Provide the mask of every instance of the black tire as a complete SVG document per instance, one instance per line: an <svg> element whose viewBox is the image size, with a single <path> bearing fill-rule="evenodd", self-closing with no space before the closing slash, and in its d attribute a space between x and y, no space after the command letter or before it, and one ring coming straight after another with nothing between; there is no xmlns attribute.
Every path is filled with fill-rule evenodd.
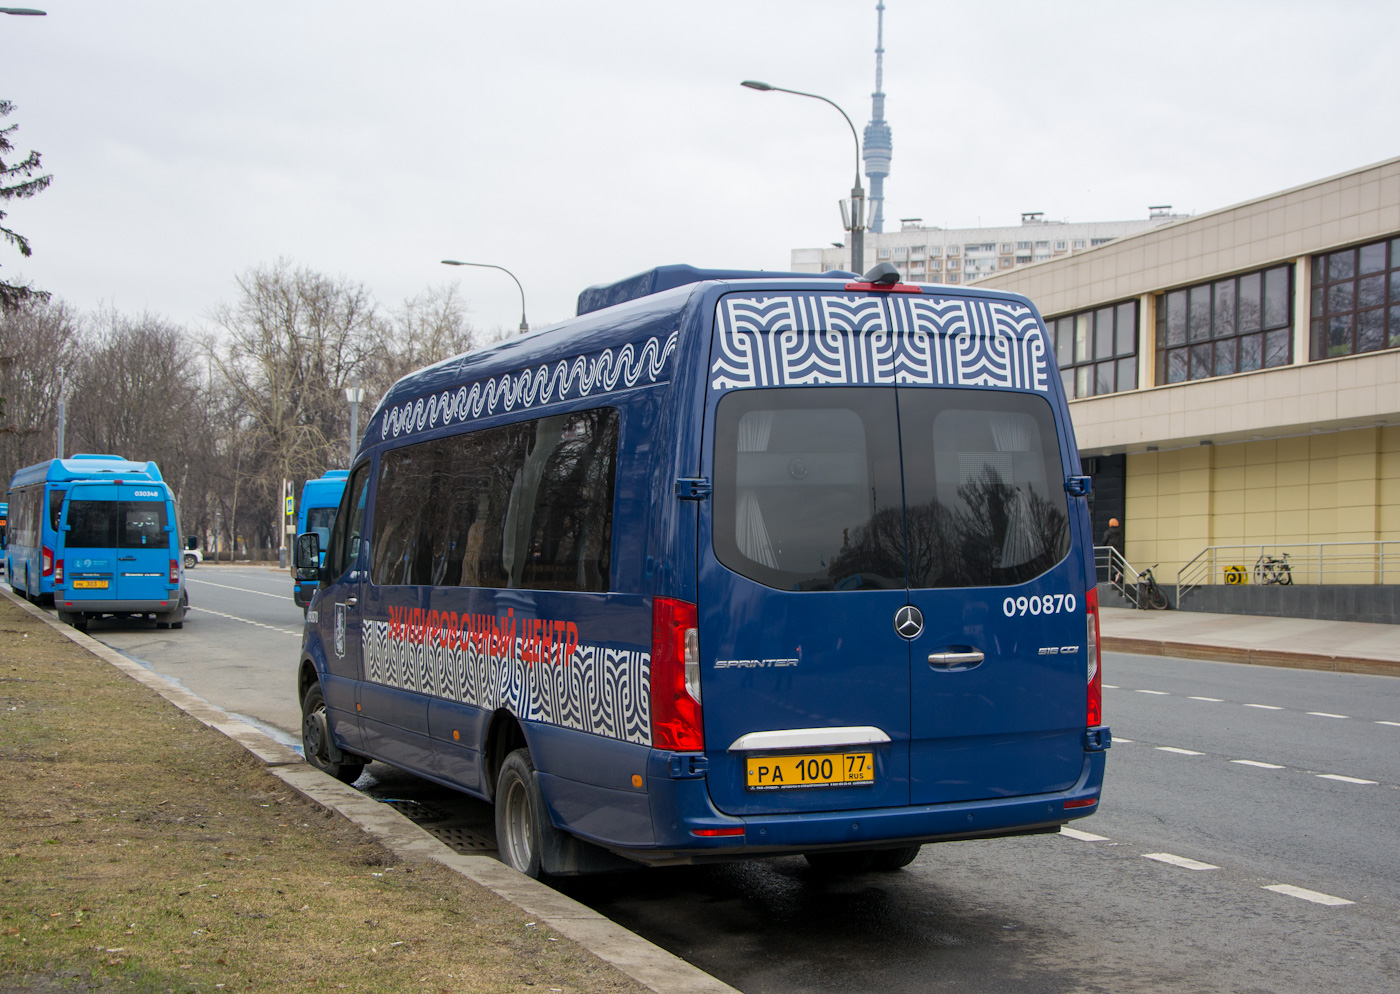
<svg viewBox="0 0 1400 994"><path fill-rule="evenodd" d="M1169 604L1166 594L1159 588L1154 586L1149 589L1147 595L1148 606L1154 610L1166 610Z"/></svg>
<svg viewBox="0 0 1400 994"><path fill-rule="evenodd" d="M862 873L873 869L876 853L869 849L804 853L804 857L813 870L825 874L851 874Z"/></svg>
<svg viewBox="0 0 1400 994"><path fill-rule="evenodd" d="M192 569L196 567L198 562L195 556L191 554L187 554L183 556L183 564L186 569Z"/></svg>
<svg viewBox="0 0 1400 994"><path fill-rule="evenodd" d="M303 717L302 728L304 757L310 765L348 784L355 782L364 770L364 762L332 762L329 757L329 726L326 717L326 706L321 686L316 681L307 691L302 703Z"/></svg>
<svg viewBox="0 0 1400 994"><path fill-rule="evenodd" d="M1277 582L1281 585L1292 585L1291 569L1288 565L1284 565L1280 569Z"/></svg>
<svg viewBox="0 0 1400 994"><path fill-rule="evenodd" d="M915 860L921 851L920 844L894 849L878 850L873 853L871 869L878 871L892 871L899 870L907 866Z"/></svg>
<svg viewBox="0 0 1400 994"><path fill-rule="evenodd" d="M77 614L71 626L76 630L84 633L88 631L89 621L88 616L81 614Z"/></svg>
<svg viewBox="0 0 1400 994"><path fill-rule="evenodd" d="M521 748L513 751L507 756L498 775L494 806L497 849L501 860L523 874L536 879L545 878L542 856L547 842L554 842L557 830L550 824L538 783L538 779L528 749Z"/></svg>

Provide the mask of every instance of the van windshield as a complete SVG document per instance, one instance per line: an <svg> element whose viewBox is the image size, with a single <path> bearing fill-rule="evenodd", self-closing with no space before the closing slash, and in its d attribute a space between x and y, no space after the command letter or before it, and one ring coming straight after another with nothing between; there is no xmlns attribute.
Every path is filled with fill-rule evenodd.
<svg viewBox="0 0 1400 994"><path fill-rule="evenodd" d="M163 547L168 543L166 531L167 520L165 503L158 501L101 501L73 500L69 502L68 521L70 528L64 542L70 548L118 548L125 549Z"/></svg>
<svg viewBox="0 0 1400 994"><path fill-rule="evenodd" d="M716 422L714 545L717 558L728 567L767 586L791 590L1017 585L1036 577L1063 559L1069 548L1068 514L1053 411L1042 397L1005 391L843 387L734 391L720 401Z"/></svg>

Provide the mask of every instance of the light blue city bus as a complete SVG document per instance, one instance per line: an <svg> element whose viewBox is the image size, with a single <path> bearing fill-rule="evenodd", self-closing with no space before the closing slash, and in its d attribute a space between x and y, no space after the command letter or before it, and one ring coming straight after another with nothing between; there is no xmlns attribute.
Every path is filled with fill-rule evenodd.
<svg viewBox="0 0 1400 994"><path fill-rule="evenodd" d="M106 615L150 616L162 627L180 627L187 606L179 545L178 512L171 492L155 462L134 462L111 454L79 454L67 459L54 459L18 470L11 482L7 501L14 509L9 545L5 552L7 579L14 591L37 603L54 604L61 620L83 629L90 618Z"/></svg>
<svg viewBox="0 0 1400 994"><path fill-rule="evenodd" d="M321 548L325 548L349 474L349 470L327 470L322 477L304 482L297 514L296 534L300 535L310 532L318 535ZM294 602L305 610L319 586L315 581L294 580Z"/></svg>

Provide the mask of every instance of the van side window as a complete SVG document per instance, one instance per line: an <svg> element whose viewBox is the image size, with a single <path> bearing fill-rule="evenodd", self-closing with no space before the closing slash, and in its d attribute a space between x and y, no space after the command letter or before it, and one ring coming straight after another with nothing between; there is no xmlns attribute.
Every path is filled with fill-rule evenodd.
<svg viewBox="0 0 1400 994"><path fill-rule="evenodd" d="M769 586L792 590L819 590L904 587L905 571L896 410L893 391L864 388L806 388L744 391L729 394L720 403L716 422L714 544L718 559L733 570Z"/></svg>
<svg viewBox="0 0 1400 994"><path fill-rule="evenodd" d="M356 469L344 492L327 545L324 563L332 577L340 577L358 558L361 538L369 475L369 464L365 463Z"/></svg>
<svg viewBox="0 0 1400 994"><path fill-rule="evenodd" d="M1053 411L1042 397L1003 391L945 390L899 390L900 427L903 440L911 587L1003 586L1028 582L1058 563L1069 551L1068 509Z"/></svg>
<svg viewBox="0 0 1400 994"><path fill-rule="evenodd" d="M392 450L382 456L371 547L371 578L378 585L469 586L601 591L608 589L618 416L615 409L604 408L460 434Z"/></svg>

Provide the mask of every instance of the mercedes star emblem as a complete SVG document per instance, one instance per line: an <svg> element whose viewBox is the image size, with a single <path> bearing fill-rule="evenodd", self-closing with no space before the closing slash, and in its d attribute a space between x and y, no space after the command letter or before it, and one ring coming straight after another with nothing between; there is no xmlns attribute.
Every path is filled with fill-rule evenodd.
<svg viewBox="0 0 1400 994"><path fill-rule="evenodd" d="M894 621L895 631L906 640L913 640L921 634L924 626L924 622L922 614L918 608L911 605L905 605L897 611Z"/></svg>

